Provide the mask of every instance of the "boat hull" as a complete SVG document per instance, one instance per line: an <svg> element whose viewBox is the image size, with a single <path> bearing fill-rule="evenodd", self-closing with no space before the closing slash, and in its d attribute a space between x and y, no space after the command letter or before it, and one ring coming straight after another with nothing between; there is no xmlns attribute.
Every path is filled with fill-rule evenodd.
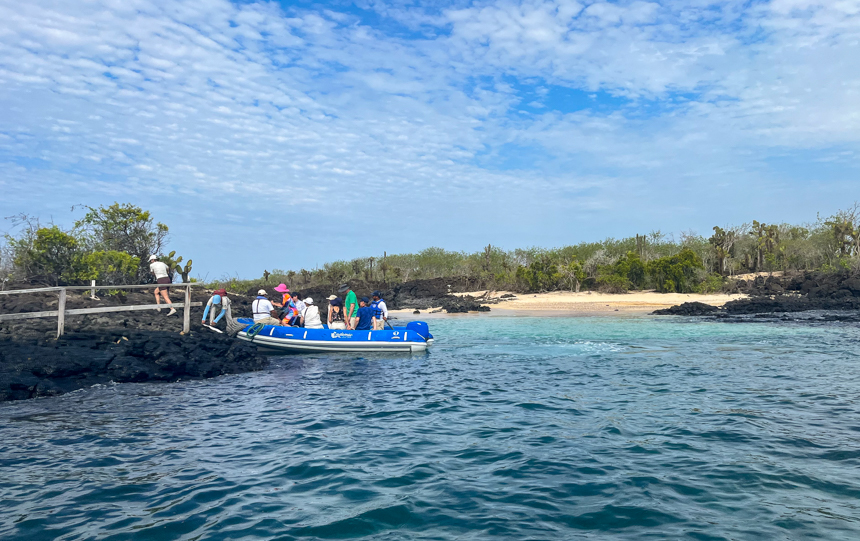
<svg viewBox="0 0 860 541"><path fill-rule="evenodd" d="M374 331L339 330L323 329L308 329L295 327L265 326L256 334L248 333L253 329L250 321L246 328L237 334L238 339L251 343L261 348L275 352L289 353L338 352L369 353L420 353L426 351L433 338L425 338L413 330L402 328Z"/></svg>

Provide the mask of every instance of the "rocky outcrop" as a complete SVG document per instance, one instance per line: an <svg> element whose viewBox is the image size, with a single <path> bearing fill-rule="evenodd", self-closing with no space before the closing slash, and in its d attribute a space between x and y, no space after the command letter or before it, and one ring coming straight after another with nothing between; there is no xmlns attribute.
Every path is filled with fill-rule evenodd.
<svg viewBox="0 0 860 541"><path fill-rule="evenodd" d="M209 330L200 325L203 308L193 308L192 313L192 329L188 335L181 335L181 312L173 316L154 311L122 312L105 315L72 316L67 318L65 335L56 340L56 318L49 318L0 322L0 401L56 395L100 383L114 382L175 381L182 379L203 378L262 369L268 361L258 354L255 347ZM0 296L0 314L56 309L56 294ZM107 296L97 301L78 295L68 297L67 308L78 308L86 306L153 303L153 296L141 293L119 296ZM193 300L205 302L209 296L201 292L195 294ZM237 298L236 306L241 307L245 300Z"/></svg>
<svg viewBox="0 0 860 541"><path fill-rule="evenodd" d="M486 312L490 311L490 307L483 305L474 298L470 296L455 296L451 295L444 298L441 307L448 313L466 313L471 311Z"/></svg>
<svg viewBox="0 0 860 541"><path fill-rule="evenodd" d="M694 316L712 315L720 310L718 307L698 302L687 302L682 304L665 309L658 310L652 313L658 315L671 315Z"/></svg>
<svg viewBox="0 0 860 541"><path fill-rule="evenodd" d="M751 297L728 302L720 309L691 306L698 303L687 303L653 313L663 315L720 316L759 314L792 313L811 311L860 311L860 275L846 271L834 273L824 273L820 272L799 274L783 277L768 277L760 276L753 280L735 284L729 291L748 293Z"/></svg>

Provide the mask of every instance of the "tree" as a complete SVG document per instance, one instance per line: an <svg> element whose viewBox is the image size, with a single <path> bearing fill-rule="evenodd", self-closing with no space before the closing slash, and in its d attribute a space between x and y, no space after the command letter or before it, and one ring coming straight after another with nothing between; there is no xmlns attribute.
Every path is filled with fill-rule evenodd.
<svg viewBox="0 0 860 541"><path fill-rule="evenodd" d="M707 240L713 246L717 259L717 272L722 275L726 275L728 270L728 259L731 255L735 240L735 232L730 230L726 231L716 225L713 229L715 234Z"/></svg>
<svg viewBox="0 0 860 541"><path fill-rule="evenodd" d="M81 248L75 237L61 230L56 226L41 228L36 231L32 248L27 248L19 252L16 264L29 266L31 274L28 278L47 282L55 285L66 284L80 279L79 274L81 270Z"/></svg>
<svg viewBox="0 0 860 541"><path fill-rule="evenodd" d="M147 263L149 255L161 253L168 235L167 225L155 222L150 213L134 205L115 203L107 207L85 207L89 210L84 217L75 223L75 227L83 232L89 249L93 251L110 251L125 252L139 260L137 279L145 282L150 278Z"/></svg>
<svg viewBox="0 0 860 541"><path fill-rule="evenodd" d="M575 259L572 259L568 264L561 267L560 272L568 282L571 291L579 292L583 281L585 280L587 276L581 263Z"/></svg>
<svg viewBox="0 0 860 541"><path fill-rule="evenodd" d="M545 291L555 289L562 276L559 272L557 266L548 255L542 255L533 261L528 267L520 266L517 270L516 275L517 279L525 283L530 291Z"/></svg>
<svg viewBox="0 0 860 541"><path fill-rule="evenodd" d="M700 269L704 267L698 255L689 248L683 248L678 254L657 259L649 262L646 266L646 272L654 278L656 285L656 289L660 292L671 292L688 293L694 291L695 287L694 281L696 269Z"/></svg>

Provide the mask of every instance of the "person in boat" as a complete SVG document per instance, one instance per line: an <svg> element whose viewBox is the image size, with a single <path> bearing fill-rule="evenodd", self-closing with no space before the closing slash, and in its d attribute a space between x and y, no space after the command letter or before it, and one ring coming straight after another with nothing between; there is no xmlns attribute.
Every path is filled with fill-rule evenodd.
<svg viewBox="0 0 860 541"><path fill-rule="evenodd" d="M209 326L216 326L221 321L225 314L231 311L231 301L227 296L226 290L222 288L214 291L207 304L204 310L201 323L205 326L207 315L209 316ZM216 313L218 314L216 318Z"/></svg>
<svg viewBox="0 0 860 541"><path fill-rule="evenodd" d="M298 292L292 292L292 298L291 298L293 306L295 306L295 313L296 315L294 319L291 323L292 326L302 326L301 321L302 314L303 314L306 307L306 304L302 301Z"/></svg>
<svg viewBox="0 0 860 541"><path fill-rule="evenodd" d="M173 281L169 278L170 273L170 269L164 262L158 261L158 257L154 254L149 257L150 266L150 271L156 279L156 284L169 284ZM176 310L173 308L171 300L169 296L169 287L162 287L156 286L154 291L156 300L156 304L161 304L161 297L165 300L170 309L167 315L169 316L175 314Z"/></svg>
<svg viewBox="0 0 860 541"><path fill-rule="evenodd" d="M363 296L359 302L360 306L358 310L357 322L353 330L373 330L373 310L370 306L370 299Z"/></svg>
<svg viewBox="0 0 860 541"><path fill-rule="evenodd" d="M300 319L300 315L294 301L290 295L286 293L283 307L279 313L279 317L283 326L298 326L298 322Z"/></svg>
<svg viewBox="0 0 860 541"><path fill-rule="evenodd" d="M385 326L385 322L388 318L388 311L386 303L381 297L380 291L374 291L372 295L372 301L370 305L374 312L373 321L373 330L384 330Z"/></svg>
<svg viewBox="0 0 860 541"><path fill-rule="evenodd" d="M321 322L319 308L315 306L312 298L308 296L303 302L305 305L305 309L302 313L302 326L306 328L315 329L320 329L324 328Z"/></svg>
<svg viewBox="0 0 860 541"><path fill-rule="evenodd" d="M282 298L280 302L276 301L272 301L272 304L277 307L282 308L286 305L289 299L291 298L290 291L284 283L282 283L277 286L273 289L277 292L280 293Z"/></svg>
<svg viewBox="0 0 860 541"><path fill-rule="evenodd" d="M345 321L344 320L343 303L341 299L333 295L328 298L329 302L329 307L327 319L329 329L342 330L346 329Z"/></svg>
<svg viewBox="0 0 860 541"><path fill-rule="evenodd" d="M252 303L253 318L255 323L261 323L265 325L281 325L281 321L276 318L277 313L274 306L267 297L267 293L264 289L259 290L256 298Z"/></svg>
<svg viewBox="0 0 860 541"><path fill-rule="evenodd" d="M337 293L345 295L344 300L344 313L346 328L350 330L355 328L356 324L357 324L359 304L355 293L348 284L342 284Z"/></svg>

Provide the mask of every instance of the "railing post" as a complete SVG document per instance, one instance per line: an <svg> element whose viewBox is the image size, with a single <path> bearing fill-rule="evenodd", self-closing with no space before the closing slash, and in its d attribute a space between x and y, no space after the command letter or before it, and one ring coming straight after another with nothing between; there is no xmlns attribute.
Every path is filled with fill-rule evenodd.
<svg viewBox="0 0 860 541"><path fill-rule="evenodd" d="M91 282L91 297L92 299L96 299L96 290L95 288L96 282L97 281L93 280Z"/></svg>
<svg viewBox="0 0 860 541"><path fill-rule="evenodd" d="M58 319L57 338L61 337L64 333L65 314L66 296L66 289L64 288L59 291L58 314Z"/></svg>
<svg viewBox="0 0 860 541"><path fill-rule="evenodd" d="M183 333L186 334L190 332L191 289L190 285L186 285L183 316Z"/></svg>

